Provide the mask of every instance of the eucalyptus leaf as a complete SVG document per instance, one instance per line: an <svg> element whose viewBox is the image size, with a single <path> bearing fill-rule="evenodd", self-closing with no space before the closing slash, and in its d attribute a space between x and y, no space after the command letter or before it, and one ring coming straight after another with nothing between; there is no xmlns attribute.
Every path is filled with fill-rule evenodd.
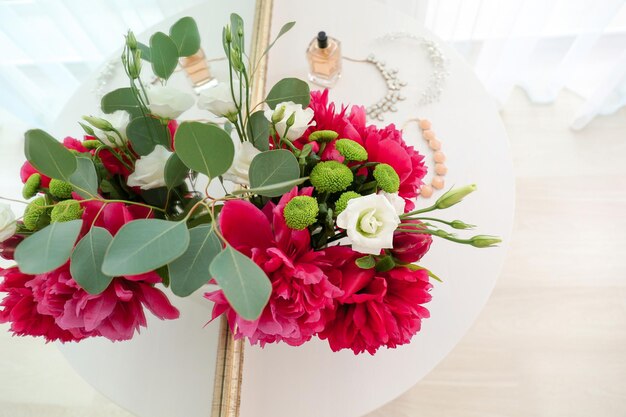
<svg viewBox="0 0 626 417"><path fill-rule="evenodd" d="M127 88L120 88L112 91L104 95L101 100L101 108L104 113L109 114L119 110L127 111L132 117L139 117L142 113L138 100L133 92L131 88L125 87Z"/></svg>
<svg viewBox="0 0 626 417"><path fill-rule="evenodd" d="M255 148L262 151L266 151L269 150L269 138L270 134L269 127L269 122L265 116L263 111L258 111L251 114L246 126L249 138Z"/></svg>
<svg viewBox="0 0 626 417"><path fill-rule="evenodd" d="M114 277L106 275L101 271L102 265L106 251L113 238L107 229L100 227L93 226L90 230L77 244L71 256L70 271L73 279L87 292L91 294L100 294L108 287Z"/></svg>
<svg viewBox="0 0 626 417"><path fill-rule="evenodd" d="M189 172L189 168L182 162L177 154L173 153L168 159L165 165L164 172L164 177L166 185L169 190L183 183L187 176Z"/></svg>
<svg viewBox="0 0 626 417"><path fill-rule="evenodd" d="M200 34L196 23L194 19L190 17L183 17L175 23L170 29L170 37L176 45L178 50L178 55L181 57L185 57L193 55L200 49Z"/></svg>
<svg viewBox="0 0 626 417"><path fill-rule="evenodd" d="M170 149L170 141L167 126L163 125L160 120L149 116L144 117L142 116L131 120L126 129L126 134L135 152L142 156L149 155L158 144Z"/></svg>
<svg viewBox="0 0 626 417"><path fill-rule="evenodd" d="M307 83L297 78L286 78L281 80L273 86L266 98L266 102L271 109L275 109L278 104L291 101L304 107L308 107L310 100L310 90Z"/></svg>
<svg viewBox="0 0 626 417"><path fill-rule="evenodd" d="M83 220L74 220L66 222L58 222L52 223L24 240L17 246L14 256L21 272L28 274L42 274L53 270L63 265L69 258L82 226Z"/></svg>
<svg viewBox="0 0 626 417"><path fill-rule="evenodd" d="M34 129L26 131L25 136L24 152L27 159L31 164L35 168L41 173L49 177L69 182L70 177L77 168L77 163L75 155L73 154L58 141L44 131L39 129Z"/></svg>
<svg viewBox="0 0 626 417"><path fill-rule="evenodd" d="M209 272L222 289L226 298L235 311L246 320L255 320L260 316L268 301L271 293L272 287L269 279L261 268L250 259L230 246L228 246L211 261Z"/></svg>
<svg viewBox="0 0 626 417"><path fill-rule="evenodd" d="M209 266L217 254L221 252L222 248L221 240L214 234L212 224L204 224L190 230L190 242L186 252L174 261L169 264L169 268L171 288L174 294L178 296L184 297L188 296L208 282L210 279L209 270Z"/></svg>
<svg viewBox="0 0 626 417"><path fill-rule="evenodd" d="M151 63L154 74L163 79L167 80L174 71L178 63L178 49L176 44L169 36L162 32L156 32L150 39Z"/></svg>
<svg viewBox="0 0 626 417"><path fill-rule="evenodd" d="M277 40L294 27L296 23L294 20L283 25L279 31L276 37L268 46L264 52L263 55L267 54L271 49L273 47Z"/></svg>
<svg viewBox="0 0 626 417"><path fill-rule="evenodd" d="M158 219L139 219L125 224L117 233L108 248L102 266L102 273L112 276L136 275L151 271L169 263L184 253L189 243L189 232L184 222L174 222Z"/></svg>
<svg viewBox="0 0 626 417"><path fill-rule="evenodd" d="M264 189L267 187L299 179L300 173L300 169L299 164L292 152L282 149L262 152L254 157L249 169L250 185L252 189L256 189L258 194L270 197L278 197L291 189L284 187L276 189L267 190L262 193L258 193L258 189Z"/></svg>
<svg viewBox="0 0 626 417"><path fill-rule="evenodd" d="M243 25L243 19L237 13L232 13L230 16L230 26L232 38L232 42L234 45L238 45L242 48L244 44ZM239 33L241 30L241 36Z"/></svg>
<svg viewBox="0 0 626 417"><path fill-rule="evenodd" d="M185 165L193 170L207 175L210 179L215 178L225 173L231 167L234 157L234 145L230 136L222 129L214 125L210 125L197 122L183 122L178 128L175 135L175 151Z"/></svg>
<svg viewBox="0 0 626 417"><path fill-rule="evenodd" d="M77 165L77 169L70 177L70 182L73 186L75 192L85 199L95 197L98 193L98 177L94 163L90 158L84 157L76 157Z"/></svg>
<svg viewBox="0 0 626 417"><path fill-rule="evenodd" d="M233 190L231 193L234 195L249 194L256 194L264 196L271 196L275 194L281 195L290 190L295 186L303 183L307 181L310 177L303 177L296 179L262 187L257 188Z"/></svg>

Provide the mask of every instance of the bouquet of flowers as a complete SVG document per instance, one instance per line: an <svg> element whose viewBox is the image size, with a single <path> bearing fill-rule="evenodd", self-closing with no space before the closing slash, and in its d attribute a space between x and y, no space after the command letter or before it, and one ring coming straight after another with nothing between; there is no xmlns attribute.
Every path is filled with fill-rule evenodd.
<svg viewBox="0 0 626 417"><path fill-rule="evenodd" d="M328 101L328 91L311 91L304 81L287 77L272 87L262 103L251 103L251 83L258 63L245 62L243 21L235 14L221 35L229 67L229 81L201 92L198 98L166 84L181 58L195 54L201 46L196 22L187 16L174 24L168 34L156 32L145 46L129 31L121 59L130 85L110 92L101 99L102 117L85 116L81 125L86 133L82 140L67 137L61 143L40 129L26 131L24 149L27 160L20 171L27 207L18 221L6 205L0 207L0 255L17 263L0 271L0 323L9 323L14 335L42 336L49 341L78 341L91 337L104 337L114 341L130 340L146 323L145 309L160 319L177 319L180 313L168 300L172 294L183 298L205 287L205 298L213 303L212 319L225 314L234 336L262 345L281 341L296 347L316 336L327 341L333 351L344 349L374 354L381 346L392 348L409 342L429 313L424 305L430 301L431 280L439 278L417 263L430 248L433 236L481 248L498 244L499 238L481 235L463 239L443 228L470 229L469 223L442 220L425 213L449 208L476 189L474 185L449 190L428 208L415 205L426 170L422 156L403 140L402 133L393 124L382 128L367 124L363 106L338 107ZM218 117L214 122L177 119L197 102L198 107ZM150 64L157 85L147 85L142 78L142 66ZM279 38L293 26L293 22L280 29Z"/></svg>

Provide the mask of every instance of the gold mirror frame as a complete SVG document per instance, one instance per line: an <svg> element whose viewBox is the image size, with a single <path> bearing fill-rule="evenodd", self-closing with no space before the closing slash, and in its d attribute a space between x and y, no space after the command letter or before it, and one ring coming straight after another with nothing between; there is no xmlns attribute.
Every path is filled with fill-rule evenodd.
<svg viewBox="0 0 626 417"><path fill-rule="evenodd" d="M220 323L219 342L217 354L213 399L211 417L239 417L244 355L244 339L234 340L233 335L229 328L226 317L222 316ZM260 62L251 82L251 103L253 107L264 100L267 69L267 55L262 56L269 44L273 0L256 0L250 58L251 63Z"/></svg>

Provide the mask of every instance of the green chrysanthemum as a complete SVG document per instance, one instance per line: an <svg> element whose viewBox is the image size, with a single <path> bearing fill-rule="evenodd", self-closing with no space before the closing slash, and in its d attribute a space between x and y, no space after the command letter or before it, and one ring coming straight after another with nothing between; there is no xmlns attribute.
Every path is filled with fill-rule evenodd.
<svg viewBox="0 0 626 417"><path fill-rule="evenodd" d="M25 227L30 230L35 230L43 228L49 223L50 217L50 210L47 206L47 202L45 197L38 197L28 204L24 213L23 222Z"/></svg>
<svg viewBox="0 0 626 417"><path fill-rule="evenodd" d="M29 199L36 195L40 186L41 182L41 176L39 173L35 173L30 175L24 185L22 191L22 195L24 199Z"/></svg>
<svg viewBox="0 0 626 417"><path fill-rule="evenodd" d="M325 161L317 164L313 169L310 175L310 180L313 186L320 192L328 192L332 193L345 190L353 181L353 174L349 168L341 163L336 161Z"/></svg>
<svg viewBox="0 0 626 417"><path fill-rule="evenodd" d="M319 212L318 202L315 198L308 196L296 196L286 204L283 213L287 226L292 229L298 230L302 230L315 223Z"/></svg>
<svg viewBox="0 0 626 417"><path fill-rule="evenodd" d="M334 131L330 130L320 130L318 131L312 132L309 136L309 141L325 142L329 142L337 138L338 137L338 133Z"/></svg>
<svg viewBox="0 0 626 417"><path fill-rule="evenodd" d="M394 169L390 165L386 164L378 164L375 168L373 174L374 177L377 182L379 188L386 192L390 193L394 193L398 192L400 184L400 180L398 175Z"/></svg>
<svg viewBox="0 0 626 417"><path fill-rule="evenodd" d="M82 143L83 146L87 149L96 149L102 145L102 143L98 140L84 140Z"/></svg>
<svg viewBox="0 0 626 417"><path fill-rule="evenodd" d="M66 200L56 204L52 210L51 215L51 223L58 222L65 222L81 218L83 211L81 207L79 202L75 200Z"/></svg>
<svg viewBox="0 0 626 417"><path fill-rule="evenodd" d="M73 189L72 190L72 185L67 182L61 180L51 179L49 186L49 191L51 195L57 198L62 199L67 199L71 197Z"/></svg>
<svg viewBox="0 0 626 417"><path fill-rule="evenodd" d="M335 147L339 153L343 156L348 160L353 161L364 161L368 159L368 154L365 148L361 145L355 141L348 139L340 139L335 142Z"/></svg>
<svg viewBox="0 0 626 417"><path fill-rule="evenodd" d="M336 202L335 205L335 215L339 215L340 213L346 209L349 200L356 198L361 197L361 195L353 191L348 191L344 193L343 193Z"/></svg>

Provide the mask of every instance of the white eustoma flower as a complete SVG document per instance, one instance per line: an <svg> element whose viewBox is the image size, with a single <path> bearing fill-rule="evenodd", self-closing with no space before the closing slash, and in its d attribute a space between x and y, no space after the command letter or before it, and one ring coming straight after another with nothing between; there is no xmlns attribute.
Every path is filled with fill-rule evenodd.
<svg viewBox="0 0 626 417"><path fill-rule="evenodd" d="M290 101L291 102L284 102L277 105L274 110L269 109L264 112L265 117L272 123L272 117L276 112L279 116L282 112L282 116L279 121L275 121L275 126L277 134L282 138L285 136L285 131L287 131L286 138L291 141L298 139L301 137L309 126L314 126L316 122L310 123L314 115L314 111L310 108L304 108L300 105ZM287 130L287 120L295 113L295 119L293 125Z"/></svg>
<svg viewBox="0 0 626 417"><path fill-rule="evenodd" d="M8 204L0 203L0 242L7 240L15 234L17 226L15 216L11 208Z"/></svg>
<svg viewBox="0 0 626 417"><path fill-rule="evenodd" d="M135 163L135 171L128 176L127 184L132 187L139 187L143 190L146 190L165 186L164 171L166 162L173 152L168 151L163 145L157 145L151 153L145 156L141 156Z"/></svg>
<svg viewBox="0 0 626 417"><path fill-rule="evenodd" d="M347 231L347 236L355 252L378 255L382 249L388 249L393 248L393 238L394 232L400 223L400 219L395 209L385 196L378 194L373 194L348 200L346 209L340 213L337 219L337 226Z"/></svg>
<svg viewBox="0 0 626 417"><path fill-rule="evenodd" d="M146 92L149 102L148 106L152 114L165 119L175 119L187 110L193 106L195 101L193 96L170 86L157 86L159 85L150 87Z"/></svg>
<svg viewBox="0 0 626 417"><path fill-rule="evenodd" d="M100 117L108 121L121 135L124 143L128 141L126 133L126 129L130 121L130 115L127 111L119 110L109 114L105 114ZM98 129L94 129L95 136L107 145L114 148L123 144L120 142L120 138L113 132L108 132ZM106 136L108 135L114 138L115 142L113 142Z"/></svg>
<svg viewBox="0 0 626 417"><path fill-rule="evenodd" d="M400 197L398 193L388 193L384 191L381 191L377 194L383 195L391 204L395 208L396 214L400 215L404 213L406 202L402 197Z"/></svg>
<svg viewBox="0 0 626 417"><path fill-rule="evenodd" d="M229 118L237 114L237 106L235 103L231 89L230 83L222 82L215 86L202 91L198 99L198 107L201 109L207 110L217 116ZM239 103L239 81L233 81L233 88L238 105Z"/></svg>
<svg viewBox="0 0 626 417"><path fill-rule="evenodd" d="M235 157L232 165L226 173L224 173L223 178L237 184L250 186L249 171L251 163L255 156L262 153L251 144L253 143L247 142L239 143L239 145L235 144Z"/></svg>

